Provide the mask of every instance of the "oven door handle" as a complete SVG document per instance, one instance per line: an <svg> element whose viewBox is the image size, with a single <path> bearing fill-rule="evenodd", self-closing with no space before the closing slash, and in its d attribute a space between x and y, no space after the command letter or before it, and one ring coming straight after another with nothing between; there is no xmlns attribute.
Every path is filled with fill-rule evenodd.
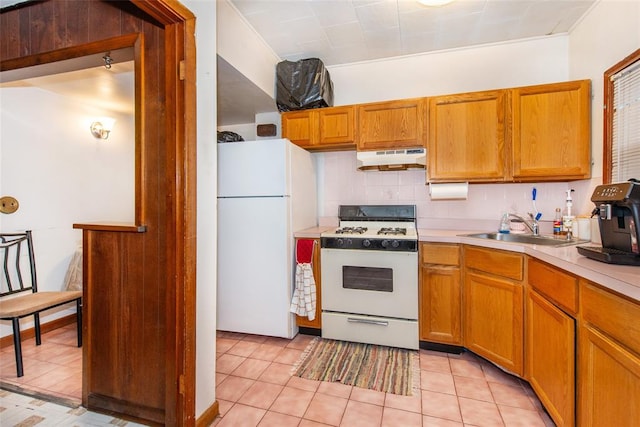
<svg viewBox="0 0 640 427"><path fill-rule="evenodd" d="M388 326L390 322L386 321L376 320L357 318L353 318L349 317L348 316L347 321L351 323L360 323L376 325L383 326Z"/></svg>

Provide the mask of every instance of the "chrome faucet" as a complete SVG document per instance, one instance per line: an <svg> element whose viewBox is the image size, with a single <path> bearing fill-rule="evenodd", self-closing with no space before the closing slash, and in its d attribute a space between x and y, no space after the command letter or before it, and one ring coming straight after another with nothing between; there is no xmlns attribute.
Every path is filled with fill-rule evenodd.
<svg viewBox="0 0 640 427"><path fill-rule="evenodd" d="M523 217L517 214L512 213L508 213L510 217L514 217L521 220L525 225L532 233L534 236L538 236L540 234L539 231L539 226L538 222L535 218L535 217L532 213L528 213L529 217L530 217L530 221L529 221Z"/></svg>

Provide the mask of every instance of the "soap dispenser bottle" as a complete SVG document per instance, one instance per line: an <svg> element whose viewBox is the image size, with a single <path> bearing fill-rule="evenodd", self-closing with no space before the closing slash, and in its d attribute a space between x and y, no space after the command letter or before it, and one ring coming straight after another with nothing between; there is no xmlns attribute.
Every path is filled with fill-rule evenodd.
<svg viewBox="0 0 640 427"><path fill-rule="evenodd" d="M572 198L571 193L575 190L571 189L565 191L567 192L566 200L566 205L564 214L562 220L562 231L570 235L572 234L572 229L573 225L574 217L572 213Z"/></svg>

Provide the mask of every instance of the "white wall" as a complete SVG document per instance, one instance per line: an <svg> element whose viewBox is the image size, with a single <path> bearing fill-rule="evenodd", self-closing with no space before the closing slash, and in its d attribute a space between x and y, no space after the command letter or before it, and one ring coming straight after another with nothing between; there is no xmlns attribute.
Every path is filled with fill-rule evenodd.
<svg viewBox="0 0 640 427"><path fill-rule="evenodd" d="M212 32L223 35L223 37L206 40L201 40L202 48L197 51L201 55L203 50L214 51L213 46L217 46L217 53L238 71L244 75L267 94L275 99L275 66L281 60L240 14L234 6L227 0L218 0L216 2L217 11L213 21L207 21L207 25L211 27ZM196 4L196 0L185 1L185 4ZM201 5L201 8L213 6L211 5Z"/></svg>
<svg viewBox="0 0 640 427"><path fill-rule="evenodd" d="M218 131L229 131L234 132L242 136L245 141L268 139L281 138L281 120L280 113L276 112L269 113L259 113L255 115L255 123L223 126L218 127ZM257 125L262 124L276 124L276 136L262 137L257 136Z"/></svg>
<svg viewBox="0 0 640 427"><path fill-rule="evenodd" d="M481 47L457 49L391 59L328 67L334 86L334 105L343 105L397 99L448 94L555 82L566 79L568 75L568 36L555 36L541 39L533 39L517 42L487 45Z"/></svg>
<svg viewBox="0 0 640 427"><path fill-rule="evenodd" d="M109 220L113 221L132 222L134 218L134 116L83 105L71 99L33 87L11 87L0 89L2 98L0 142L0 194L14 196L21 205L15 214L0 215L0 229L4 232L32 229L40 290L61 290L69 262L82 239L81 231L72 229L72 224ZM90 134L89 125L97 117L107 116L117 119L112 132L107 140L96 139ZM68 313L52 311L42 318L44 322ZM2 336L10 334L10 324L2 324ZM31 322L24 322L23 327L30 328Z"/></svg>
<svg viewBox="0 0 640 427"><path fill-rule="evenodd" d="M196 15L197 87L197 261L196 276L197 280L196 319L196 419L215 403L216 323L216 268L217 250L216 246L217 230L216 196L217 192L217 145L211 136L216 134L216 52L213 47L216 43L216 2L193 0L183 0L183 4Z"/></svg>

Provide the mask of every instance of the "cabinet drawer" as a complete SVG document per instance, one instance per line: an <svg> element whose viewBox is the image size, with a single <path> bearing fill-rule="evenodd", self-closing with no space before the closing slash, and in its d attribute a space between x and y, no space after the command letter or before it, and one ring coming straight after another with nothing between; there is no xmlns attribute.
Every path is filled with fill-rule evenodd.
<svg viewBox="0 0 640 427"><path fill-rule="evenodd" d="M448 265L459 266L460 262L460 255L459 246L455 244L443 244L423 243L420 248L421 256L421 262L424 264L429 264Z"/></svg>
<svg viewBox="0 0 640 427"><path fill-rule="evenodd" d="M578 283L577 278L547 264L532 258L528 258L528 282L532 287L564 308L574 315L577 313L578 305L577 287Z"/></svg>
<svg viewBox="0 0 640 427"><path fill-rule="evenodd" d="M364 316L331 312L322 312L322 338L330 339L398 347L417 350L419 346L419 339L418 322L414 321L383 317Z"/></svg>
<svg viewBox="0 0 640 427"><path fill-rule="evenodd" d="M465 246L464 256L465 262L465 267L520 281L523 280L523 266L524 264L523 255L510 252L491 249L487 249L471 246Z"/></svg>
<svg viewBox="0 0 640 427"><path fill-rule="evenodd" d="M618 296L595 285L585 280L580 280L580 306L582 319L608 334L640 355L640 305Z"/></svg>

